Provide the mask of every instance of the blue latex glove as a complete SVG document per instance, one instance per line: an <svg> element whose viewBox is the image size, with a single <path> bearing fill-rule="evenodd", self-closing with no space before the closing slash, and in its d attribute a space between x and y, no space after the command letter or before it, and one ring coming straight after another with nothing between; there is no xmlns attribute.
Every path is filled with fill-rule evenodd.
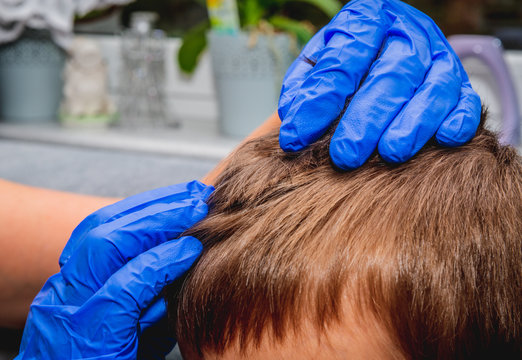
<svg viewBox="0 0 522 360"><path fill-rule="evenodd" d="M461 145L472 138L479 124L481 108L480 99L472 89L468 78L458 58L437 26L427 15L397 0L355 0L348 3L329 24L317 33L290 68L284 80L279 105L279 115L281 119L280 144L284 151L297 151L316 141L342 112L347 98L353 96L335 131L330 146L330 155L334 163L343 170L361 166L377 148L382 157L388 162L401 162L409 160L433 135L440 144L448 146ZM315 65L308 63L305 59L311 60Z"/></svg>
<svg viewBox="0 0 522 360"><path fill-rule="evenodd" d="M198 257L202 249L201 243L195 238L185 237L174 240L184 231L206 216L208 209L205 201L214 189L196 181L158 189L131 197L104 208L87 217L74 231L60 258L61 271L49 279L32 303L24 331L20 352L16 359L135 359L138 352L138 336L145 329L139 341L141 358L155 359L163 358L172 348L175 343L174 339L160 339L168 341L158 345L158 338L145 338L150 326L166 316L165 301L159 295L165 285L169 284L184 273ZM163 321L159 324L164 326L167 322ZM146 343L151 340L155 346Z"/></svg>

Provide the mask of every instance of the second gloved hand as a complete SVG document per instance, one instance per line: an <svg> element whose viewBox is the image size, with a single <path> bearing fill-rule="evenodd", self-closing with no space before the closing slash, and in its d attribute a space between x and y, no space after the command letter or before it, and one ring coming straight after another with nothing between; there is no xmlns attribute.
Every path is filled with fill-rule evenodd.
<svg viewBox="0 0 522 360"><path fill-rule="evenodd" d="M190 268L201 252L202 246L198 240L191 237L176 238L184 231L206 216L208 210L205 201L214 189L196 181L154 190L128 198L98 211L88 217L75 229L60 258L61 271L49 279L33 302L26 324L18 359L135 359L138 352L138 338L141 346L147 339L139 336L144 327L153 325L165 315L165 306L163 298L159 296L164 286L172 282ZM174 338L159 347L146 346L150 353L141 354L143 358L161 358L174 346Z"/></svg>
<svg viewBox="0 0 522 360"><path fill-rule="evenodd" d="M433 135L442 145L453 146L460 145L472 139L480 120L481 105L479 97L473 90L460 61L435 23L425 14L398 0L353 0L348 3L330 23L315 35L288 71L284 80L279 105L279 115L281 119L280 144L284 151L297 151L316 141L340 115L348 98L352 97L349 106L341 118L331 142L330 153L333 162L342 169L351 169L362 165L376 148L384 159L391 162L403 162L413 156Z"/></svg>

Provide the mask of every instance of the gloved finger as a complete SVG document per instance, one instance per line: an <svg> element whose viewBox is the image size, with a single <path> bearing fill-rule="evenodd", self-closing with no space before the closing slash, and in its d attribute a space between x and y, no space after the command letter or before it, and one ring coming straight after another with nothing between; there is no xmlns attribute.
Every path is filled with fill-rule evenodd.
<svg viewBox="0 0 522 360"><path fill-rule="evenodd" d="M163 297L159 297L147 308L144 310L140 316L139 321L141 331L142 331L157 323L157 322L166 317L167 313L167 308L165 299Z"/></svg>
<svg viewBox="0 0 522 360"><path fill-rule="evenodd" d="M458 104L444 120L436 133L436 140L441 144L447 146L459 146L471 140L475 134L480 122L481 106L480 96L471 88L468 80L462 85L460 98Z"/></svg>
<svg viewBox="0 0 522 360"><path fill-rule="evenodd" d="M431 63L429 44L417 41L409 36L400 19L397 19L393 26L389 30L389 35L381 54L372 67L364 83L354 96L345 112L342 116L330 144L330 156L335 165L342 169L350 169L359 167L368 159L376 147L383 132L408 101L413 97L416 90L422 83Z"/></svg>
<svg viewBox="0 0 522 360"><path fill-rule="evenodd" d="M141 312L153 303L166 285L171 283L186 272L199 256L203 248L201 243L193 237L183 237L177 240L167 242L157 246L138 256L129 262L112 276L107 281L75 314L75 320L81 327L84 321L88 326L97 327L93 324L99 324L98 328L88 329L93 332L108 331L115 337L121 336L124 343L129 336L137 331L137 323Z"/></svg>
<svg viewBox="0 0 522 360"><path fill-rule="evenodd" d="M53 306L56 302L60 304L60 300L55 298L54 291L55 287L63 287L63 283L61 275L59 273L52 276L47 280L42 289L36 296L31 305L24 329L23 335L20 346L21 354L22 355L22 349L26 349L30 343L35 341L35 336L41 336L49 333L49 331L45 331L52 313L54 311L61 308L61 306ZM51 324L50 329L54 330ZM21 355L20 359L24 357Z"/></svg>
<svg viewBox="0 0 522 360"><path fill-rule="evenodd" d="M383 23L379 8L365 6L365 2L358 2L353 6L342 10L334 20L330 28L325 31L326 47L319 52L316 64L296 93L293 102L282 120L279 139L281 148L285 151L297 151L316 141L339 115L344 107L346 99L353 94L379 52L385 33L385 29L388 25Z"/></svg>
<svg viewBox="0 0 522 360"><path fill-rule="evenodd" d="M168 240L175 239L183 232L205 217L208 211L207 204L198 199L188 199L169 204L155 204L147 208L137 211L93 229L67 263L62 267L61 272L65 281L68 285L68 303L73 304L81 303L100 288L107 279L130 260L142 253Z"/></svg>
<svg viewBox="0 0 522 360"><path fill-rule="evenodd" d="M416 92L414 96L405 106L399 114L391 123L382 136L378 145L378 150L383 159L389 162L404 162L417 153L428 140L434 136L443 121L457 104L461 88L461 76L458 66L450 52L442 51L435 56L431 67L422 85Z"/></svg>
<svg viewBox="0 0 522 360"><path fill-rule="evenodd" d="M288 69L282 84L281 94L279 99L278 112L280 119L284 119L285 118L298 90L311 71L317 59L318 53L325 47L324 34L327 27L323 27L319 32L317 32L307 44L301 53ZM311 60L314 63L310 63Z"/></svg>
<svg viewBox="0 0 522 360"><path fill-rule="evenodd" d="M20 353L15 359L21 360L24 359L68 359L79 358L72 356L76 349L74 341L76 337L74 332L69 333L70 327L66 320L78 309L77 307L48 304L50 305L34 304L31 306L20 347ZM56 354L56 345L59 344L59 354Z"/></svg>
<svg viewBox="0 0 522 360"><path fill-rule="evenodd" d="M182 183L156 189L135 195L122 200L114 204L105 207L97 211L90 215L79 224L73 232L69 241L66 245L59 259L60 267L64 265L83 240L90 230L102 224L107 223L133 212L135 212L158 203L170 203L189 198L197 198L206 201L209 195L213 192L214 188L197 181Z"/></svg>

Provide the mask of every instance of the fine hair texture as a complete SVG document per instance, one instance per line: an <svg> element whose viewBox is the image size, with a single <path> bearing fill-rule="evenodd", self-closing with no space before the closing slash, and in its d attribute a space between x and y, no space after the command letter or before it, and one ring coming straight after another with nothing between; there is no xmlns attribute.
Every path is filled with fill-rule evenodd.
<svg viewBox="0 0 522 360"><path fill-rule="evenodd" d="M449 149L430 142L409 162L399 165L386 164L376 153L362 168L347 172L335 171L330 161L328 147L332 130L316 143L297 153L285 153L280 149L276 132L246 143L237 150L216 183L216 189L209 200L209 216L183 235L196 236L205 245L202 256L185 277L173 284L167 291L169 319L181 347L200 355L207 353L221 354L235 343L243 350L257 345L268 333L275 343L298 333L306 320L320 335L332 324L342 321L341 308L346 298L360 313L360 323L372 318L381 323L405 359L519 358L521 354L522 210L522 167L520 158L512 147L499 145L497 137L481 125L474 139L464 146Z"/></svg>

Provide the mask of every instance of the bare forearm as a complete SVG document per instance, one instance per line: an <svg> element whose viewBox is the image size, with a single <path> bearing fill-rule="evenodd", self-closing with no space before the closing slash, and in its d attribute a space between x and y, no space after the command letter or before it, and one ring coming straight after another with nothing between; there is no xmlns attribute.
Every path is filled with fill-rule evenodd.
<svg viewBox="0 0 522 360"><path fill-rule="evenodd" d="M31 187L13 183L0 179L0 198L2 202L0 208L0 247L2 251L0 257L0 287L2 291L0 295L0 326L17 327L23 326L30 303L48 277L58 271L58 257L74 227L84 218L92 212L117 200L113 199L87 196Z"/></svg>

